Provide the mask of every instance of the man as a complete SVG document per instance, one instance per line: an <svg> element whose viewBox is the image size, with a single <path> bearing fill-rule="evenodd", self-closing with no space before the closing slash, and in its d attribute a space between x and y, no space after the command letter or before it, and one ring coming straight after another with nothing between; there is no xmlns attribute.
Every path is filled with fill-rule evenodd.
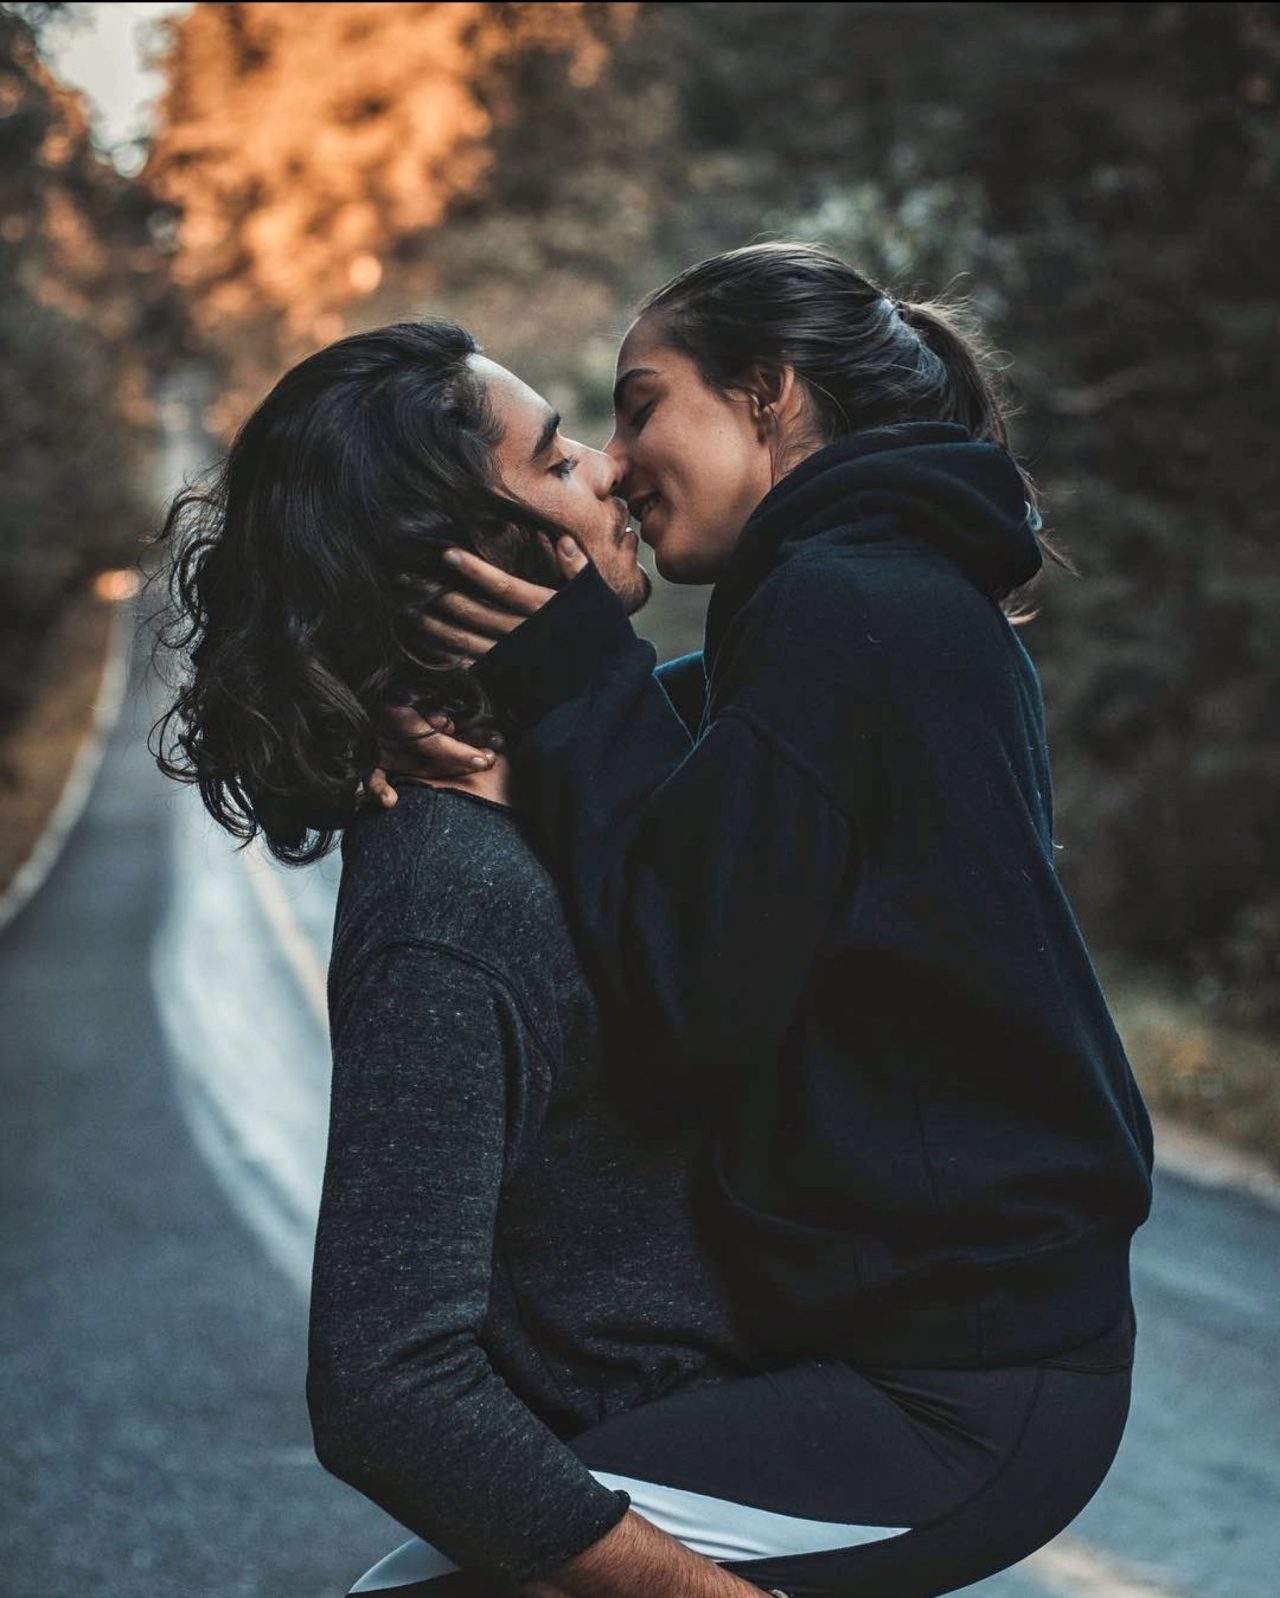
<svg viewBox="0 0 1280 1598"><path fill-rule="evenodd" d="M628 1470L625 1438L591 1470L593 1427L695 1389L756 1373L701 1216L701 1127L691 1106L610 1086L599 1057L607 1045L553 885L508 794L505 757L492 753L477 768L427 787L404 784L394 812L361 816L347 831L329 985L334 1068L329 1146L316 1244L308 1395L320 1460L420 1535L363 1578L353 1591L517 1590L534 1598L597 1593L725 1598L760 1590L710 1562L741 1551L717 1523L721 1500ZM552 409L510 373L477 355L470 358L500 435L493 461L505 490L575 534L629 610L639 609L650 593L609 458L562 439ZM699 657L666 668L664 679L695 721L703 683Z"/></svg>

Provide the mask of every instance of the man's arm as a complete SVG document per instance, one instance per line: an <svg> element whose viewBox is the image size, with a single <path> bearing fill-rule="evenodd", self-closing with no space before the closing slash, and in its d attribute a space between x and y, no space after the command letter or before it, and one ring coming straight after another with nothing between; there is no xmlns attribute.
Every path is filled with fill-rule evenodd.
<svg viewBox="0 0 1280 1598"><path fill-rule="evenodd" d="M690 1549L630 1509L620 1522L600 1540L547 1578L523 1585L524 1598L681 1598L760 1598L761 1589Z"/></svg>
<svg viewBox="0 0 1280 1598"><path fill-rule="evenodd" d="M318 1454L325 1466L463 1567L454 1585L459 1594L523 1594L530 1598L734 1598L758 1591L626 1509L627 1494L606 1488L501 1380L477 1337L489 1300L494 1225L506 1146L537 1126L540 1090L522 1096L515 1085L545 1071L525 1053L536 1046L500 980L453 955L413 944L394 944L376 953L336 994L331 1125L313 1277L308 1395Z"/></svg>
<svg viewBox="0 0 1280 1598"><path fill-rule="evenodd" d="M385 945L335 987L330 1135L315 1247L307 1392L318 1458L326 1467L463 1568L510 1583L545 1576L600 1539L626 1512L628 1495L605 1487L508 1386L492 1365L479 1336L489 1305L497 1208L507 1158L539 1124L549 1071L506 985L489 971L448 952L412 943Z"/></svg>

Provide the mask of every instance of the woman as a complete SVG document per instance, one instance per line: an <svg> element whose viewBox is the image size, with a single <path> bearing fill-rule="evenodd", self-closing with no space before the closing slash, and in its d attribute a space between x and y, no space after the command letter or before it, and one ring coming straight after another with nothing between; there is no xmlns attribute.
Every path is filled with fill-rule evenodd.
<svg viewBox="0 0 1280 1598"><path fill-rule="evenodd" d="M866 1379L869 1409L886 1400L918 1418L989 1386L984 1465L929 1502L886 1485L898 1457L863 1426L835 1469L846 1515L911 1528L873 1544L752 1572L797 1592L943 1592L976 1578L1059 1531L1097 1489L1124 1430L1133 1346L1128 1244L1150 1209L1151 1127L1053 862L1050 776L1037 675L1006 614L1041 564L1033 490L1009 454L997 400L970 346L930 308L897 304L827 251L786 244L729 252L685 272L648 300L619 354L612 460L661 572L678 580L716 582L707 621L705 709L693 736L652 675L652 657L589 562L567 553L568 583L552 595L459 552L455 569L501 610L455 593L426 624L521 721L512 777L568 901L594 984L651 1067L698 1084L714 1133L710 1154L719 1227L762 1351L778 1361L823 1355ZM697 1396L669 1401L706 1431ZM1067 1409L1056 1386L1068 1370L1079 1385ZM997 1389L1020 1394L999 1422Z"/></svg>

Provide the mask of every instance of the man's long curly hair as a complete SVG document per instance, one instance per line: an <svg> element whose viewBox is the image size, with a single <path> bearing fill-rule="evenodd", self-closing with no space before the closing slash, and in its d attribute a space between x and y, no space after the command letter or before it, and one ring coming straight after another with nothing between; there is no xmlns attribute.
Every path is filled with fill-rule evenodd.
<svg viewBox="0 0 1280 1598"><path fill-rule="evenodd" d="M549 541L561 530L500 490L492 463L501 432L468 360L480 347L467 331L447 321L401 323L344 338L292 367L248 418L212 476L175 497L157 541L168 557L170 607L158 638L156 655L181 662L171 704L152 729L151 747L164 774L198 786L204 804L221 826L246 843L260 833L274 856L294 864L320 859L356 812L358 785L378 761L380 715L387 704L412 703L424 714L445 710L465 739L503 723L469 670L432 644L415 619L415 610L455 581L440 555L450 546L466 547L530 580L554 587L561 581Z"/></svg>

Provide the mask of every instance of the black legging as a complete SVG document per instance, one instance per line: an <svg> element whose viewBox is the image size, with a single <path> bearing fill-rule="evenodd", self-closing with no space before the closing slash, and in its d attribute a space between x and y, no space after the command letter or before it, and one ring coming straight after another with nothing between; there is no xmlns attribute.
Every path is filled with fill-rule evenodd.
<svg viewBox="0 0 1280 1598"><path fill-rule="evenodd" d="M615 1415L568 1443L605 1485L627 1487L635 1510L757 1587L803 1598L935 1598L1005 1569L1045 1544L1073 1520L1102 1483L1119 1446L1129 1408L1135 1322L1131 1305L1124 1323L1082 1348L1033 1364L984 1370L857 1368L835 1359L811 1360L777 1372L702 1386ZM397 1598L440 1598L476 1591L462 1574L378 1588ZM759 1557L731 1557L730 1549L824 1548Z"/></svg>

